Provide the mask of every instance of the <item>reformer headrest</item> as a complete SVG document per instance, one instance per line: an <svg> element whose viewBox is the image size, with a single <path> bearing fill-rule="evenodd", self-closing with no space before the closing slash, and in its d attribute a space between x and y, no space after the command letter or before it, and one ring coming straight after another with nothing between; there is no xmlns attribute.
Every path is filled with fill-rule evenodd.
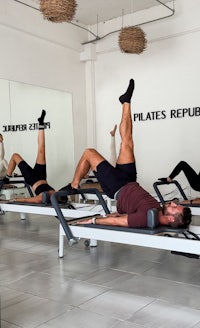
<svg viewBox="0 0 200 328"><path fill-rule="evenodd" d="M158 215L158 210L154 208L150 209L147 212L147 227L152 229L156 228L159 224Z"/></svg>
<svg viewBox="0 0 200 328"><path fill-rule="evenodd" d="M42 203L46 205L51 204L51 197L48 192L49 191L46 191L42 193ZM68 197L66 196L59 196L58 198L58 202L64 204L62 203L67 203L68 201Z"/></svg>
<svg viewBox="0 0 200 328"><path fill-rule="evenodd" d="M50 204L51 202L49 193L46 191L42 193L42 203L45 204Z"/></svg>

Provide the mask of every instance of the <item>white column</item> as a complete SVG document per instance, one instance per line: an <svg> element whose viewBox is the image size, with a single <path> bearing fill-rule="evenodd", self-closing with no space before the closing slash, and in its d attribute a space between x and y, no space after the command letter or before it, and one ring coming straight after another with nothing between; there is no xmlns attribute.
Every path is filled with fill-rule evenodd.
<svg viewBox="0 0 200 328"><path fill-rule="evenodd" d="M80 61L86 62L85 63L85 73L86 79L85 77L86 89L86 105L87 125L87 147L97 148L96 147L96 113L95 92L95 81L94 66L94 62L96 59L96 46L93 44L87 44L84 46L84 50L80 55Z"/></svg>

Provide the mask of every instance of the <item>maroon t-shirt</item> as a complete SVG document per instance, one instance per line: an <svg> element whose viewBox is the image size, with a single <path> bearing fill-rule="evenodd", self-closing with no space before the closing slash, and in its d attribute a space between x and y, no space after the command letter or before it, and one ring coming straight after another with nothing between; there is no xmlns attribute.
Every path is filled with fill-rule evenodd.
<svg viewBox="0 0 200 328"><path fill-rule="evenodd" d="M117 210L119 214L128 214L128 227L147 227L147 210L154 208L161 210L160 205L155 198L154 198L136 182L131 182L126 185L120 190L119 197L117 201Z"/></svg>

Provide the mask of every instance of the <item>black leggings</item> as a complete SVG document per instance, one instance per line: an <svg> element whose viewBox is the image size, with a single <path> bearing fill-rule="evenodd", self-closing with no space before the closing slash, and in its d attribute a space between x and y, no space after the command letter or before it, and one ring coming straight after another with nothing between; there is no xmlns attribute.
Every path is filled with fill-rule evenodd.
<svg viewBox="0 0 200 328"><path fill-rule="evenodd" d="M193 189L196 191L200 191L200 175L196 173L192 167L187 163L184 161L182 161L178 163L178 164L174 169L169 176L172 179L174 179L174 177L176 177L182 170L185 175L192 189Z"/></svg>

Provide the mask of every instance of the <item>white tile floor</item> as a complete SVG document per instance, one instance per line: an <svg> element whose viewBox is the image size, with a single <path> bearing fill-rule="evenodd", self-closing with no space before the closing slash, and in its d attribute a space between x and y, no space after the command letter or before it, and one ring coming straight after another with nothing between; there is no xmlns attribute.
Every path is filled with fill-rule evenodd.
<svg viewBox="0 0 200 328"><path fill-rule="evenodd" d="M25 221L20 220L19 214L7 214L0 217L0 285L1 307L1 328L36 328L65 327L86 328L177 328L200 328L200 260L192 259L174 255L167 251L100 242L97 248L86 248L82 239L77 246L69 247L66 243L64 259L58 259L58 222L53 218L47 217L31 216Z"/></svg>

